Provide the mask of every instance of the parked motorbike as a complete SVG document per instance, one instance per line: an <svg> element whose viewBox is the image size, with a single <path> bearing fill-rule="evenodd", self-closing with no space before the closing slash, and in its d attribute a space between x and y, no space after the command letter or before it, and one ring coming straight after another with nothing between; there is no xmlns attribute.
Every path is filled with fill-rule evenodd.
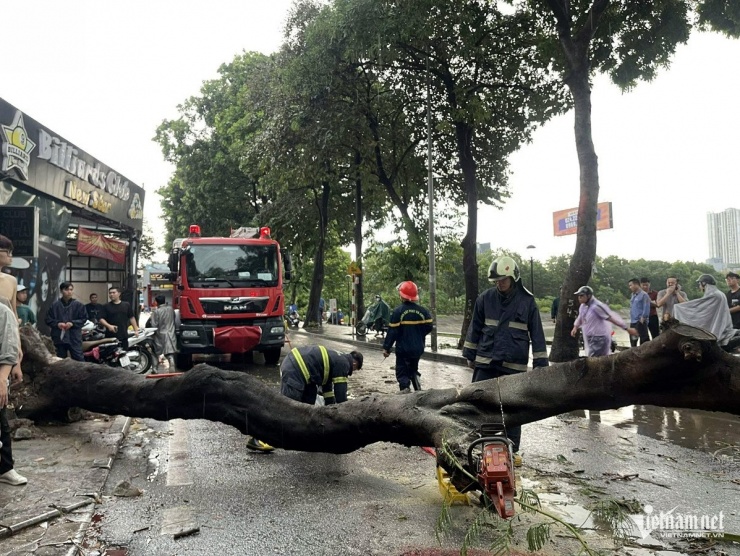
<svg viewBox="0 0 740 556"><path fill-rule="evenodd" d="M104 331L101 326L88 320L82 329L82 350L85 361L100 364L106 364L113 367L122 367L127 368L130 364L125 350L122 349L119 341L115 338L106 338Z"/></svg>
<svg viewBox="0 0 740 556"><path fill-rule="evenodd" d="M300 321L298 311L292 311L286 315L286 321L289 327L294 329L298 329Z"/></svg>
<svg viewBox="0 0 740 556"><path fill-rule="evenodd" d="M356 331L357 335L361 336L365 336L369 331L374 331L378 334L385 334L388 329L388 322L382 320L382 324L379 328L376 322L370 322L370 310L367 310L365 314L361 320L356 326Z"/></svg>
<svg viewBox="0 0 740 556"><path fill-rule="evenodd" d="M137 336L133 331L129 331L128 346L126 353L130 361L129 370L139 374L147 373L154 365L156 360L153 336L158 329L150 327L148 328L139 329L139 333Z"/></svg>

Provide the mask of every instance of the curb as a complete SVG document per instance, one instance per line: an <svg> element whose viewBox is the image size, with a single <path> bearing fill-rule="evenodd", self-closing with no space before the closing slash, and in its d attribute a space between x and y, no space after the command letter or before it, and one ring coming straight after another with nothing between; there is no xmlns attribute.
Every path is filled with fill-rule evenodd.
<svg viewBox="0 0 740 556"><path fill-rule="evenodd" d="M123 440L128 432L132 421L131 417L116 416L102 439L93 441L109 447L108 453L111 454L106 462L93 462L93 466L104 468L106 472L102 473L102 480L96 492L80 493L76 496L85 496L83 500L64 506L52 504L45 507L50 508L32 517L27 517L18 522L7 525L0 525L0 540L11 538L20 531L47 521L58 518L76 511L85 508L85 519L81 522L78 530L74 537L70 539L73 545L67 553L67 556L76 556L79 552L81 543L89 527L95 511L95 504L99 501L102 489L109 475L112 462L118 451Z"/></svg>
<svg viewBox="0 0 740 556"><path fill-rule="evenodd" d="M92 519L95 513L95 506L100 500L103 487L108 479L113 462L119 450L121 445L129 430L133 418L125 416L116 416L106 436L106 444L112 444L111 453L103 479L97 492L93 493L93 497L89 500L96 504L89 504L89 508L86 509L85 519L81 521L77 534L71 539L72 547L66 552L65 556L75 556L82 554L81 549L82 543L87 532L92 522ZM109 432L118 430L121 432Z"/></svg>

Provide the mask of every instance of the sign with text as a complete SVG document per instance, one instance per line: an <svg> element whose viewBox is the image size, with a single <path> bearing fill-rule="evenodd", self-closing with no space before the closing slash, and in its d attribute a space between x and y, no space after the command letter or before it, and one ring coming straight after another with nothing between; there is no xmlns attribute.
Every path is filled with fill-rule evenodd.
<svg viewBox="0 0 740 556"><path fill-rule="evenodd" d="M38 257L39 209L33 206L7 206L0 206L0 233L10 239L13 243L13 256L18 257L26 257L31 258Z"/></svg>
<svg viewBox="0 0 740 556"><path fill-rule="evenodd" d="M561 236L573 234L577 233L578 221L578 208L574 208L553 212L553 226L554 236ZM597 205L597 230L609 229L613 228L613 215L611 202L602 202Z"/></svg>

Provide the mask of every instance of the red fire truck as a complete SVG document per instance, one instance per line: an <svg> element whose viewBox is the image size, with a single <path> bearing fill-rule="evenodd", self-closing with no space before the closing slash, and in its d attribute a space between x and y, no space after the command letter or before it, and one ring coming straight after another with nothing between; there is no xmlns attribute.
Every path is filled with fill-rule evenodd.
<svg viewBox="0 0 740 556"><path fill-rule="evenodd" d="M268 364L277 364L285 341L283 280L289 281L291 269L289 253L283 251L277 241L270 238L270 228L240 228L227 237L200 237L200 226L192 225L189 237L175 240L168 264L173 282L173 305L177 316L176 329L179 353L176 357L178 368L185 370L191 368L194 354L231 354L232 360L242 358L247 352L260 351Z"/></svg>

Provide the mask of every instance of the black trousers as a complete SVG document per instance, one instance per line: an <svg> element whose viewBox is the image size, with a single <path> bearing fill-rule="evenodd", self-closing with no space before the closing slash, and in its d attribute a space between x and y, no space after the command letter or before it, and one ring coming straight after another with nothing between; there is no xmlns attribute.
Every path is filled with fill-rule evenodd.
<svg viewBox="0 0 740 556"><path fill-rule="evenodd" d="M400 354L396 354L396 377L401 391L412 386L413 386L415 390L419 390L418 385L417 376L420 375L418 369L420 357L413 357Z"/></svg>
<svg viewBox="0 0 740 556"><path fill-rule="evenodd" d="M648 323L641 323L638 321L630 324L631 327L636 329L638 333L638 336L630 336L630 341L631 347L636 347L639 339L641 345L651 340L650 339L648 331Z"/></svg>
<svg viewBox="0 0 740 556"><path fill-rule="evenodd" d="M72 359L78 361L84 361L84 358L81 346L74 346L70 344L54 344L56 353L57 356L61 358L67 358L68 352Z"/></svg>
<svg viewBox="0 0 740 556"><path fill-rule="evenodd" d="M652 341L653 340L660 335L660 331L659 319L657 315L649 315L648 327Z"/></svg>
<svg viewBox="0 0 740 556"><path fill-rule="evenodd" d="M10 428L7 417L7 411L4 406L0 411L0 441L2 442L2 446L0 449L0 474L4 474L14 468L14 462L12 454L12 444Z"/></svg>
<svg viewBox="0 0 740 556"><path fill-rule="evenodd" d="M472 382L487 380L504 376L518 374L526 371L519 371L503 367L501 362L493 362L488 365L479 367L475 367L473 375ZM521 426L506 426L506 431L507 437L513 442L513 451L518 453L521 439Z"/></svg>

